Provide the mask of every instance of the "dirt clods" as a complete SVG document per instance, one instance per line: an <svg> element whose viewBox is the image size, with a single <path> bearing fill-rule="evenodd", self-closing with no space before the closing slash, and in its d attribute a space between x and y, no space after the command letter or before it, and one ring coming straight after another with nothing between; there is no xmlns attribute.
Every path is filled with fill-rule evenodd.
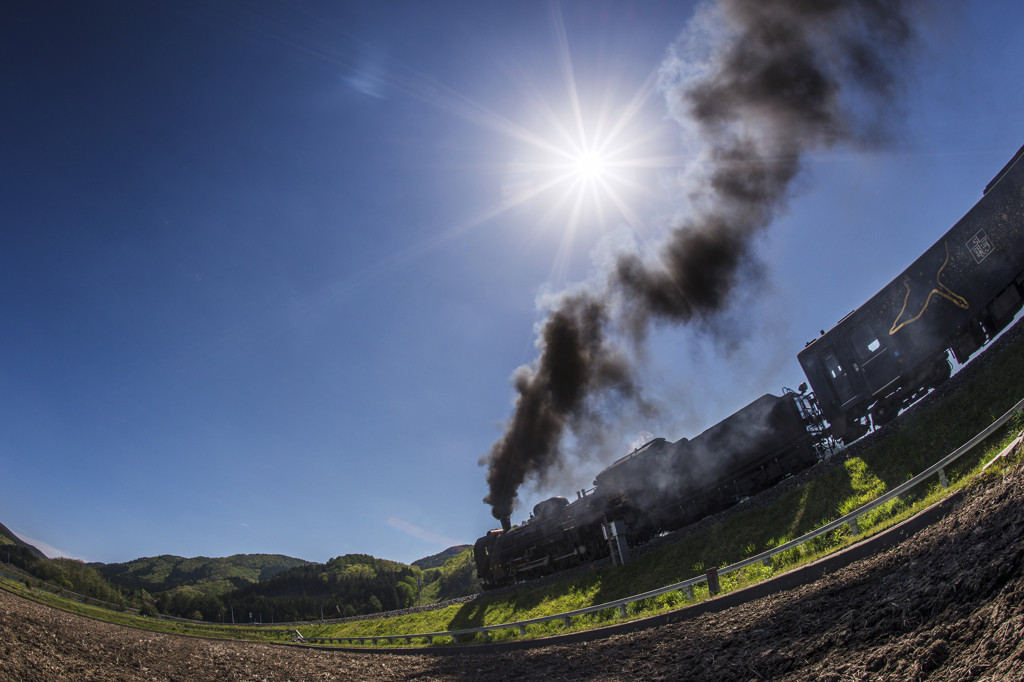
<svg viewBox="0 0 1024 682"><path fill-rule="evenodd" d="M549 646L507 653L403 656L388 654L327 652L290 647L194 639L149 633L81 618L0 591L0 681L107 680L148 682L350 680L692 680L727 681L776 680L838 682L876 680L994 681L1024 680L1024 466L976 485L950 515L895 548L859 562L805 587L683 622L584 644Z"/></svg>

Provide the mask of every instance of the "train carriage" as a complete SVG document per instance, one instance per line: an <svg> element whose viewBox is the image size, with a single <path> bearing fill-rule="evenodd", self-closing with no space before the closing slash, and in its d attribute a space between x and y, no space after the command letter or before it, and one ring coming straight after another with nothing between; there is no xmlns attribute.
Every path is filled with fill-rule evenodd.
<svg viewBox="0 0 1024 682"><path fill-rule="evenodd" d="M868 416L875 426L889 422L901 409L950 377L947 349L962 363L1010 322L1024 301L1024 174L1023 147L987 187L982 199L926 252L871 299L798 353L798 358L836 438L851 442L869 430Z"/></svg>
<svg viewBox="0 0 1024 682"><path fill-rule="evenodd" d="M694 438L673 443L660 438L652 440L597 474L594 491L577 493L577 499L552 498L536 505L529 521L513 529L505 518L502 530L491 531L474 546L479 576L485 590L608 555L624 533L633 545L661 531L674 529L731 505L814 463L834 438L849 442L896 416L901 409L950 377L949 352L961 363L1010 323L1024 304L1024 146L985 188L983 198L927 251L880 292L798 353L798 359L814 391L786 392L780 397L766 395Z"/></svg>

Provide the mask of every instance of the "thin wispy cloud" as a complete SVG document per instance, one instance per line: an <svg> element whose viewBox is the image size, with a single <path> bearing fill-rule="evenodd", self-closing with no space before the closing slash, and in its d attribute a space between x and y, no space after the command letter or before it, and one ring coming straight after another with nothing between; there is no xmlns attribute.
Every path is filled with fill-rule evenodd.
<svg viewBox="0 0 1024 682"><path fill-rule="evenodd" d="M464 544L462 541L438 534L419 527L410 523L393 516L388 519L387 524L419 539L447 547Z"/></svg>
<svg viewBox="0 0 1024 682"><path fill-rule="evenodd" d="M86 561L85 557L74 555L52 546L44 541L32 537L16 529L15 532L22 541L35 547L49 558L68 558Z"/></svg>

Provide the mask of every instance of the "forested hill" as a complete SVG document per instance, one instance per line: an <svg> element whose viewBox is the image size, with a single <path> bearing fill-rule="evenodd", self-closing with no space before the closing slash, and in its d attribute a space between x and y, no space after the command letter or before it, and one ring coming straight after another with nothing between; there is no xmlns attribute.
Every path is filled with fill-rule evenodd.
<svg viewBox="0 0 1024 682"><path fill-rule="evenodd" d="M164 592L181 587L191 587L207 595L216 596L238 588L271 578L281 572L299 566L308 565L307 561L277 554L240 554L222 558L195 557L190 558L168 555L140 558L127 563L92 564L108 581L130 590L143 589L151 593Z"/></svg>
<svg viewBox="0 0 1024 682"><path fill-rule="evenodd" d="M412 606L417 602L421 572L418 568L366 555L350 554L331 559L325 564L312 564L296 567L255 584L249 585L221 597L224 608L233 608L235 613L260 613L265 622L272 619L279 621L310 620L325 617L349 616L391 610Z"/></svg>
<svg viewBox="0 0 1024 682"><path fill-rule="evenodd" d="M426 557L413 562L411 565L417 566L423 570L442 566L450 559L460 554L471 547L471 545L459 545L448 548L437 554Z"/></svg>
<svg viewBox="0 0 1024 682"><path fill-rule="evenodd" d="M19 538L4 525L0 523L0 547L7 546L17 546L26 548L31 555L37 559L46 558L44 554L35 547L25 542Z"/></svg>

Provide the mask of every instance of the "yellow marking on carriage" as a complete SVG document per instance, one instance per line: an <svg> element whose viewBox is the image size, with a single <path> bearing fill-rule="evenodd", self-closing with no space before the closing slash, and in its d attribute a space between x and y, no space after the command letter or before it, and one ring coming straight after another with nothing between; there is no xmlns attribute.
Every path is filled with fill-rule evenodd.
<svg viewBox="0 0 1024 682"><path fill-rule="evenodd" d="M916 316L900 323L900 319L905 313L911 290L910 285L911 279L909 275L904 278L903 283L906 290L906 294L902 308L888 334L893 335L905 326L918 320L927 309L934 295L938 295L948 300L962 309L968 309L969 305L967 301L947 287L941 281L941 274L949 262L948 242L943 242L946 250L946 257L942 265L937 271L935 280L938 288L933 288L929 293L923 306Z"/></svg>

